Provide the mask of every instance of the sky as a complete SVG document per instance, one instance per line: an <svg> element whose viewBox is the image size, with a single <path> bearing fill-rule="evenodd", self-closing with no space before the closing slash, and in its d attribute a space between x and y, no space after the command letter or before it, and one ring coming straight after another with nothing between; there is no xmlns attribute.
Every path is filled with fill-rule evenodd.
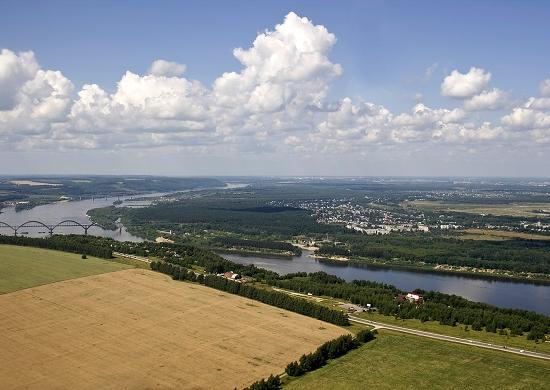
<svg viewBox="0 0 550 390"><path fill-rule="evenodd" d="M0 174L157 174L183 176L193 175L438 176L550 176L550 3L537 1L275 1L93 1L0 1Z"/></svg>

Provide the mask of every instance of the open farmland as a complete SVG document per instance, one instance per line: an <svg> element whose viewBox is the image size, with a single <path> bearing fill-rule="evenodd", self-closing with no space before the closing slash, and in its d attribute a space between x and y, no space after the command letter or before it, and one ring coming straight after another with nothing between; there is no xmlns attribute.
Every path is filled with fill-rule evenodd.
<svg viewBox="0 0 550 390"><path fill-rule="evenodd" d="M54 282L102 273L117 271L130 268L130 266L89 256L86 260L81 259L81 255L71 253L42 249L9 245L0 245L0 294Z"/></svg>
<svg viewBox="0 0 550 390"><path fill-rule="evenodd" d="M412 206L419 209L430 210L438 210L456 212L461 212L473 214L480 214L500 216L531 217L546 217L550 216L550 203L522 203L500 204L485 204L463 203L448 203L437 201L432 201L419 200L404 203L405 205Z"/></svg>
<svg viewBox="0 0 550 390"><path fill-rule="evenodd" d="M493 241L507 240L519 238L520 239L543 240L550 240L550 235L545 235L512 231L481 229L469 228L471 229L465 229L459 237L460 239L481 240L495 240Z"/></svg>
<svg viewBox="0 0 550 390"><path fill-rule="evenodd" d="M172 281L168 276L144 270L132 269L64 281L18 291L0 296L2 311L11 315L0 317L0 374L3 389L28 388L46 389L71 388L89 389L158 388L230 389L243 387L272 373L281 373L288 362L296 359L303 353L315 350L319 345L346 332L342 328L254 301L195 284Z"/></svg>
<svg viewBox="0 0 550 390"><path fill-rule="evenodd" d="M547 389L550 375L550 362L518 356L510 354L408 335L394 333L382 330L376 340L364 345L342 357L331 362L326 366L289 382L284 388L290 390L306 389L325 390L372 389L499 389Z"/></svg>

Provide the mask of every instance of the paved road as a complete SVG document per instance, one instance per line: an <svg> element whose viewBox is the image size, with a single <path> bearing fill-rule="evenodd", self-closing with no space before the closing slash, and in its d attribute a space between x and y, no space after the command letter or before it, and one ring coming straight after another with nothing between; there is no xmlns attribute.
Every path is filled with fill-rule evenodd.
<svg viewBox="0 0 550 390"><path fill-rule="evenodd" d="M117 256L124 257L140 261L147 263L151 263L151 260L147 259L147 258L130 254L126 254L117 252L113 252L113 255Z"/></svg>
<svg viewBox="0 0 550 390"><path fill-rule="evenodd" d="M548 360L550 361L550 355L543 353L533 352L517 348L503 346L472 340L449 336L418 330L392 325L374 321L368 320L353 316L349 316L350 321L372 326L379 329L386 329L415 335L423 337L427 337L440 340L483 348L518 354L519 355L538 358Z"/></svg>

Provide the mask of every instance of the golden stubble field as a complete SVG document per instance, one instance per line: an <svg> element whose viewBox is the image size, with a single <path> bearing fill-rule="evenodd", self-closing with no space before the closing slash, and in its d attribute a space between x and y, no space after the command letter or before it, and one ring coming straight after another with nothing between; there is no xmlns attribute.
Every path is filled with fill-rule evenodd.
<svg viewBox="0 0 550 390"><path fill-rule="evenodd" d="M149 271L133 269L59 282L6 294L0 296L0 376L3 389L167 389L226 389L241 388L272 373L281 373L287 363L317 348L321 343L345 333L344 329L307 317L199 285L173 281L167 276Z"/></svg>
<svg viewBox="0 0 550 390"><path fill-rule="evenodd" d="M439 201L418 200L414 201L403 202L402 206L428 210L436 210L467 213L474 214L489 214L497 216L535 217L547 217L550 213L550 203L521 203L499 204L485 204L463 203L447 203Z"/></svg>

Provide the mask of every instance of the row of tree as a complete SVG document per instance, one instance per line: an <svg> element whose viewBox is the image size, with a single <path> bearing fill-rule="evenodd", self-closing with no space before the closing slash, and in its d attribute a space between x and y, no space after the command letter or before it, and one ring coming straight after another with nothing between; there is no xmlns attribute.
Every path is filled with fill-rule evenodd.
<svg viewBox="0 0 550 390"><path fill-rule="evenodd" d="M344 355L362 344L370 341L374 339L374 334L368 330L361 330L356 337L349 335L344 335L323 344L314 352L302 355L299 360L289 363L286 368L285 371L289 376L296 377L324 366L329 359L334 359Z"/></svg>
<svg viewBox="0 0 550 390"><path fill-rule="evenodd" d="M10 245L34 247L48 249L56 250L74 253L85 254L97 257L108 259L112 258L112 249L108 246L103 245L92 237L79 235L56 235L46 238L35 238L15 236L8 236L0 235L0 244L6 244Z"/></svg>
<svg viewBox="0 0 550 390"><path fill-rule="evenodd" d="M334 276L320 272L309 274L300 273L282 276L277 279L266 279L269 284L282 288L298 292L304 292L347 300L363 306L370 304L376 307L381 314L394 316L402 319L414 318L424 321L438 321L444 325L454 326L459 323L472 326L473 329L485 329L490 332L504 331L508 328L512 335L520 335L527 331L530 339L540 339L550 332L550 318L538 313L522 310L500 308L486 304L469 301L459 296L430 291L416 290L419 294L423 295L423 304L418 304L396 299L405 293L392 286L368 281L354 281L350 283Z"/></svg>
<svg viewBox="0 0 550 390"><path fill-rule="evenodd" d="M301 255L301 249L287 242L275 241L259 240L245 239L234 237L217 237L214 243L215 245L227 248L247 248L270 249L282 251L287 251L292 253L297 256Z"/></svg>
<svg viewBox="0 0 550 390"><path fill-rule="evenodd" d="M211 274L203 275L196 275L183 267L166 262L151 262L151 269L157 271L170 275L175 279L195 281L213 288L259 301L266 304L274 306L341 326L349 325L348 318L343 312L325 307L300 298L297 298L281 292L256 287L249 284L236 282L228 279Z"/></svg>
<svg viewBox="0 0 550 390"><path fill-rule="evenodd" d="M253 384L249 386L244 390L277 390L281 389L281 381L278 375L271 375L266 379L262 379L253 383Z"/></svg>
<svg viewBox="0 0 550 390"><path fill-rule="evenodd" d="M286 374L292 377L297 377L321 367L325 365L329 359L334 359L344 355L350 351L360 346L361 344L369 342L375 338L374 333L369 330L361 330L355 337L348 335L344 335L323 344L314 352L302 355L298 361L294 361L288 364L285 370ZM281 382L279 376L275 375L270 375L267 379L263 379L255 382L244 390L277 390L281 389Z"/></svg>

